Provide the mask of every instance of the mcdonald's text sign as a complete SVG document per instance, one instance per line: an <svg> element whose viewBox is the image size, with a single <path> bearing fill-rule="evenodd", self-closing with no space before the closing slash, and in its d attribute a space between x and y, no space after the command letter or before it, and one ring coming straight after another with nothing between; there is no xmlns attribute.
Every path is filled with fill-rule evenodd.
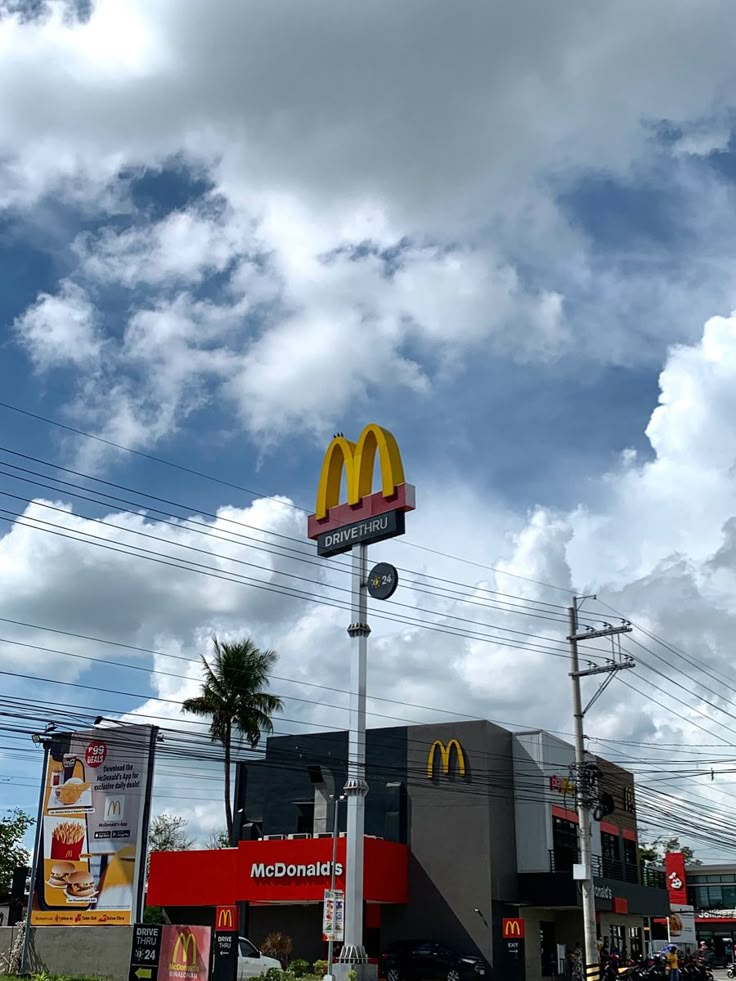
<svg viewBox="0 0 736 981"><path fill-rule="evenodd" d="M523 918L503 918L502 923L502 935L504 940L514 940L523 939L525 935L524 922Z"/></svg>
<svg viewBox="0 0 736 981"><path fill-rule="evenodd" d="M324 456L317 495L315 513L308 518L308 537L317 540L319 555L332 555L347 551L355 544L380 541L403 533L405 529L404 512L415 509L415 488L405 481L402 458L396 440L390 432L375 424L369 424L363 429L356 444L340 434L333 438ZM381 489L373 493L373 472L377 459L380 467ZM347 500L341 503L339 496L344 472Z"/></svg>
<svg viewBox="0 0 736 981"><path fill-rule="evenodd" d="M239 926L238 919L238 906L220 906L216 907L215 926L216 931L228 931L237 932Z"/></svg>
<svg viewBox="0 0 736 981"><path fill-rule="evenodd" d="M433 779L441 773L448 777L451 772L452 757L454 752L456 767L456 773L460 776L466 776L466 763L464 751L457 739L451 738L446 744L439 740L434 741L429 751L427 763L427 775L429 779ZM439 761L439 772L437 765Z"/></svg>

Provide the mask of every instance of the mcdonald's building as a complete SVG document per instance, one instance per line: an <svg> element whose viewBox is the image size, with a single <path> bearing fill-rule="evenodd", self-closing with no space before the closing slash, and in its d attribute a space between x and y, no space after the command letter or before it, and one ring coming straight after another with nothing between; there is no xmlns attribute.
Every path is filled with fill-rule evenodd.
<svg viewBox="0 0 736 981"><path fill-rule="evenodd" d="M424 939L443 943L463 954L481 955L492 967L495 980L520 976L507 960L511 946L521 945L523 974L528 981L555 976L567 950L582 938L582 908L572 868L578 859L573 747L544 732L513 733L484 720L368 730L364 884L365 942L369 955L377 957L396 941ZM321 903L332 874L334 795L344 787L349 740L345 731L269 737L264 757L238 766L236 785L238 848L152 854L148 903L165 907L172 922L214 925L217 907L239 906L241 933L258 945L269 932L279 930L294 938L294 955L311 960L324 956ZM601 786L613 803L613 811L596 822L592 842L598 929L609 945L635 952L646 944L649 918L669 915L669 903L663 875L638 862L635 787L631 773L602 759L590 757L600 771ZM336 886L344 887L346 810L338 803Z"/></svg>

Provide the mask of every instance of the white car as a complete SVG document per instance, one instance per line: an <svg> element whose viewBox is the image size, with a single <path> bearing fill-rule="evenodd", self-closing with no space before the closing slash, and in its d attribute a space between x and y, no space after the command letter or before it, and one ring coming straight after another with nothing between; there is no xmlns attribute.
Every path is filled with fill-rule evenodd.
<svg viewBox="0 0 736 981"><path fill-rule="evenodd" d="M277 959L263 955L247 938L239 937L237 981L246 981L250 978L265 975L269 969L274 968L281 970L281 964Z"/></svg>

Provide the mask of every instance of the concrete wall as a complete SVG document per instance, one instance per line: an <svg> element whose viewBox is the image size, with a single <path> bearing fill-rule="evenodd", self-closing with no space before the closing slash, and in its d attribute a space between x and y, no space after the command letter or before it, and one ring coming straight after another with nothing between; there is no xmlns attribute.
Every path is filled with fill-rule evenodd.
<svg viewBox="0 0 736 981"><path fill-rule="evenodd" d="M516 830L518 872L549 872L549 851L553 846L551 809L555 805L572 811L576 810L574 793L564 794L551 789L550 779L555 776L564 779L570 777L570 767L574 765L574 747L544 731L533 731L515 734L513 738L514 780L516 799ZM600 828L597 822L593 822L591 844L593 856L601 856ZM624 774L631 779L627 772L616 768L617 775Z"/></svg>
<svg viewBox="0 0 736 981"><path fill-rule="evenodd" d="M110 978L114 981L127 981L129 968L132 939L132 927L43 927L32 929L29 965L31 972L49 971L49 973L70 975L91 974ZM0 955L9 950L16 930L4 926L0 931Z"/></svg>

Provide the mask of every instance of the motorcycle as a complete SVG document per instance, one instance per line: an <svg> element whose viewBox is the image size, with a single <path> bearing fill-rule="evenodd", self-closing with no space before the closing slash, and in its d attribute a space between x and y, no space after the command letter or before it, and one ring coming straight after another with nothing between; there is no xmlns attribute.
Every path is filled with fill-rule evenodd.
<svg viewBox="0 0 736 981"><path fill-rule="evenodd" d="M727 968L726 974L727 978L732 979L736 976L736 963L732 962Z"/></svg>

